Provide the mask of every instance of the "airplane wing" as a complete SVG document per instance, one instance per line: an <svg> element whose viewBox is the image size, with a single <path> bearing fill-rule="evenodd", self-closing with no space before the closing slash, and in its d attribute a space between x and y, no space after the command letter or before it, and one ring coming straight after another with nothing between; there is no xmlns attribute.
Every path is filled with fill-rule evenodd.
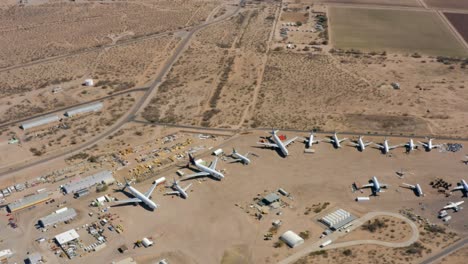
<svg viewBox="0 0 468 264"><path fill-rule="evenodd" d="M381 144L373 144L376 146L381 149L385 147Z"/></svg>
<svg viewBox="0 0 468 264"><path fill-rule="evenodd" d="M368 146L374 143L372 142L367 142L369 143L364 143L364 146Z"/></svg>
<svg viewBox="0 0 468 264"><path fill-rule="evenodd" d="M197 172L199 173L192 174L184 177L183 180L186 180L194 178L209 176L210 174L206 172Z"/></svg>
<svg viewBox="0 0 468 264"><path fill-rule="evenodd" d="M149 190L145 193L144 194L145 196L149 198L156 187L157 186L157 182L155 182Z"/></svg>
<svg viewBox="0 0 468 264"><path fill-rule="evenodd" d="M458 186L451 190L452 193L452 191L463 190L464 189L463 185L459 185L461 186Z"/></svg>
<svg viewBox="0 0 468 264"><path fill-rule="evenodd" d="M249 152L244 155L246 158L251 154L251 153Z"/></svg>
<svg viewBox="0 0 468 264"><path fill-rule="evenodd" d="M287 146L296 140L298 137L294 137L294 138L288 140L284 142L283 141L284 146Z"/></svg>
<svg viewBox="0 0 468 264"><path fill-rule="evenodd" d="M229 163L234 163L243 161L240 159L231 159L233 160L229 161Z"/></svg>
<svg viewBox="0 0 468 264"><path fill-rule="evenodd" d="M353 142L349 142L350 145L354 147L358 147L360 145L357 143Z"/></svg>
<svg viewBox="0 0 468 264"><path fill-rule="evenodd" d="M264 145L262 146L277 148L278 146L277 144L271 143L261 142L257 142L257 144Z"/></svg>
<svg viewBox="0 0 468 264"><path fill-rule="evenodd" d="M392 149L394 149L400 147L400 145L395 145L393 146L389 146L390 151Z"/></svg>
<svg viewBox="0 0 468 264"><path fill-rule="evenodd" d="M410 188L414 189L417 187L415 185L411 185L409 184L403 183L403 185Z"/></svg>
<svg viewBox="0 0 468 264"><path fill-rule="evenodd" d="M418 143L427 148L428 144L418 141Z"/></svg>
<svg viewBox="0 0 468 264"><path fill-rule="evenodd" d="M368 184L363 185L359 188L367 188L372 187L375 185L372 183L370 183Z"/></svg>
<svg viewBox="0 0 468 264"><path fill-rule="evenodd" d="M210 169L215 169L217 164L218 158L214 158L216 159L210 164Z"/></svg>
<svg viewBox="0 0 468 264"><path fill-rule="evenodd" d="M171 192L166 192L165 195L177 195L181 194L177 191L169 191Z"/></svg>
<svg viewBox="0 0 468 264"><path fill-rule="evenodd" d="M191 187L192 183L188 185L184 188L182 189L185 191L186 191Z"/></svg>
<svg viewBox="0 0 468 264"><path fill-rule="evenodd" d="M443 209L448 209L453 208L457 206L455 203L451 203L443 207Z"/></svg>
<svg viewBox="0 0 468 264"><path fill-rule="evenodd" d="M120 204L131 203L136 203L143 202L138 198L130 198L132 199L120 200L114 202Z"/></svg>

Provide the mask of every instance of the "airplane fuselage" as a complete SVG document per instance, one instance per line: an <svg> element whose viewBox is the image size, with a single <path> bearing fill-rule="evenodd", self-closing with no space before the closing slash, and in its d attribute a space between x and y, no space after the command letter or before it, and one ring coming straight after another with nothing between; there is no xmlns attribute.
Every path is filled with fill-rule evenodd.
<svg viewBox="0 0 468 264"><path fill-rule="evenodd" d="M273 140L280 150L281 152L284 156L288 156L289 153L287 149L281 140L277 135L277 133L273 133L272 136Z"/></svg>
<svg viewBox="0 0 468 264"><path fill-rule="evenodd" d="M333 141L335 145L336 148L341 148L341 144L339 139L338 138L336 134L334 134L333 137Z"/></svg>
<svg viewBox="0 0 468 264"><path fill-rule="evenodd" d="M377 193L381 191L381 189L380 184L375 176L372 179L373 185L373 189L375 193Z"/></svg>
<svg viewBox="0 0 468 264"><path fill-rule="evenodd" d="M383 150L384 154L385 154L389 153L390 149L389 147L388 140L385 140L383 146Z"/></svg>
<svg viewBox="0 0 468 264"><path fill-rule="evenodd" d="M366 147L363 141L362 137L359 137L358 142L358 146L361 151L364 151Z"/></svg>
<svg viewBox="0 0 468 264"><path fill-rule="evenodd" d="M246 157L238 153L234 153L233 156L235 158L240 159L243 164L248 165L250 163L250 159L249 159Z"/></svg>
<svg viewBox="0 0 468 264"><path fill-rule="evenodd" d="M209 173L210 175L219 180L220 180L225 177L224 176L223 174L215 170L205 166L198 162L196 162L195 165L197 168L199 170L203 172Z"/></svg>
<svg viewBox="0 0 468 264"><path fill-rule="evenodd" d="M415 187L416 189L416 194L419 196L423 196L423 194L421 186L418 184L417 183Z"/></svg>
<svg viewBox="0 0 468 264"><path fill-rule="evenodd" d="M314 142L314 134L311 133L308 140L307 144L307 148L311 148Z"/></svg>
<svg viewBox="0 0 468 264"><path fill-rule="evenodd" d="M188 195L184 189L182 188L177 184L176 184L172 187L176 190L174 191L177 191L181 197L185 199L188 198Z"/></svg>
<svg viewBox="0 0 468 264"><path fill-rule="evenodd" d="M128 190L132 193L134 197L139 199L145 204L153 210L157 208L157 205L151 200L147 197L131 186L129 186L131 185L127 186Z"/></svg>
<svg viewBox="0 0 468 264"><path fill-rule="evenodd" d="M468 194L468 185L466 181L465 180L461 180L461 183L463 187L464 192Z"/></svg>

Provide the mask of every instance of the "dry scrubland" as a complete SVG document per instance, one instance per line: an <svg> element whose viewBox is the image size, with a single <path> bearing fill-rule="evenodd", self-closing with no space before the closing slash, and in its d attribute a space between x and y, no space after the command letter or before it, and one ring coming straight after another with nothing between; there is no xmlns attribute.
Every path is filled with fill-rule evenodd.
<svg viewBox="0 0 468 264"><path fill-rule="evenodd" d="M427 5L431 7L442 8L461 9L468 9L468 3L467 1L459 0L423 0Z"/></svg>
<svg viewBox="0 0 468 264"><path fill-rule="evenodd" d="M334 47L346 49L356 49L370 51L413 52L419 52L430 55L461 56L466 56L468 53L455 37L449 29L436 14L431 12L375 9L345 8L331 7L329 10L331 33L331 40Z"/></svg>
<svg viewBox="0 0 468 264"><path fill-rule="evenodd" d="M144 1L130 1L108 2L104 4L96 2L81 3L63 2L38 5L31 5L26 7L12 6L8 8L0 9L0 61L0 68L36 60L43 58L60 55L88 48L110 44L119 39L119 34L126 38L142 36L177 29L183 27L197 24L206 18L219 2L215 0L206 0L192 1L187 0L165 1Z"/></svg>
<svg viewBox="0 0 468 264"><path fill-rule="evenodd" d="M468 42L468 14L452 13L444 13L444 14L450 22L456 29L463 38L464 38L465 42Z"/></svg>
<svg viewBox="0 0 468 264"><path fill-rule="evenodd" d="M355 4L376 5L388 5L393 6L391 5L400 6L407 6L411 7L416 6L421 6L418 0L312 0L312 3L334 3ZM309 2L310 0L308 1L303 1L305 2Z"/></svg>
<svg viewBox="0 0 468 264"><path fill-rule="evenodd" d="M462 248L446 257L443 258L439 261L435 263L439 264L447 263L454 264L465 264L468 258L468 246L466 246Z"/></svg>
<svg viewBox="0 0 468 264"><path fill-rule="evenodd" d="M251 102L254 89L257 82L259 68L261 67L262 59L267 49L267 42L274 20L275 6L262 6L245 11L227 21L211 26L198 33L188 49L173 68L165 81L158 90L158 95L153 99L143 115L147 120L157 122L210 126L234 126L238 125L245 110Z"/></svg>

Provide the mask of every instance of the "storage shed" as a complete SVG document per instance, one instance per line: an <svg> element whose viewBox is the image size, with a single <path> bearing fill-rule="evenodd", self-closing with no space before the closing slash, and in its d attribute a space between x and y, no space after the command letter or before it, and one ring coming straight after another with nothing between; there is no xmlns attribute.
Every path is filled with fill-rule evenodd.
<svg viewBox="0 0 468 264"><path fill-rule="evenodd" d="M14 212L19 210L24 209L42 202L49 200L49 196L47 192L42 193L30 195L18 200L13 202L9 204L7 209L11 212Z"/></svg>
<svg viewBox="0 0 468 264"><path fill-rule="evenodd" d="M78 181L73 182L65 184L63 187L64 192L68 194L70 193L74 193L80 190L85 189L100 183L112 181L110 180L113 179L113 175L111 171L106 170L87 177Z"/></svg>
<svg viewBox="0 0 468 264"><path fill-rule="evenodd" d="M75 240L79 238L79 234L74 230L76 229L71 229L71 230L64 232L55 236L55 239L60 246L61 246Z"/></svg>
<svg viewBox="0 0 468 264"><path fill-rule="evenodd" d="M288 230L280 236L280 239L286 243L289 247L293 248L299 245L304 243L304 239L292 231Z"/></svg>
<svg viewBox="0 0 468 264"><path fill-rule="evenodd" d="M153 241L152 241L145 237L145 238L142 239L142 243L144 247L149 247L153 245Z"/></svg>
<svg viewBox="0 0 468 264"><path fill-rule="evenodd" d="M25 263L30 264L36 264L43 263L43 259L41 254L36 252L28 255L27 259L25 259Z"/></svg>
<svg viewBox="0 0 468 264"><path fill-rule="evenodd" d="M70 109L65 112L65 116L70 117L74 116L74 115L86 113L91 112L95 112L99 111L103 108L103 104L102 102L98 102L96 103L90 104L77 107Z"/></svg>
<svg viewBox="0 0 468 264"><path fill-rule="evenodd" d="M54 116L50 116L42 117L40 118L27 121L21 124L20 128L24 130L30 129L36 127L37 127L55 122L57 122L61 119L56 115L52 115Z"/></svg>
<svg viewBox="0 0 468 264"><path fill-rule="evenodd" d="M76 211L71 208L64 211L62 211L58 213L53 213L40 219L38 222L42 227L45 227L57 224L58 223L67 221L72 219L76 217L77 215Z"/></svg>

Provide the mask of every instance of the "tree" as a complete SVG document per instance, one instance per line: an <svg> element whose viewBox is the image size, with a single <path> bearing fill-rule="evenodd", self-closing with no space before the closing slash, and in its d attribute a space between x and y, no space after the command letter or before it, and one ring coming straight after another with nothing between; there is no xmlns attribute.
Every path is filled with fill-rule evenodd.
<svg viewBox="0 0 468 264"><path fill-rule="evenodd" d="M302 22L299 21L297 22L296 23L297 26L302 26Z"/></svg>

